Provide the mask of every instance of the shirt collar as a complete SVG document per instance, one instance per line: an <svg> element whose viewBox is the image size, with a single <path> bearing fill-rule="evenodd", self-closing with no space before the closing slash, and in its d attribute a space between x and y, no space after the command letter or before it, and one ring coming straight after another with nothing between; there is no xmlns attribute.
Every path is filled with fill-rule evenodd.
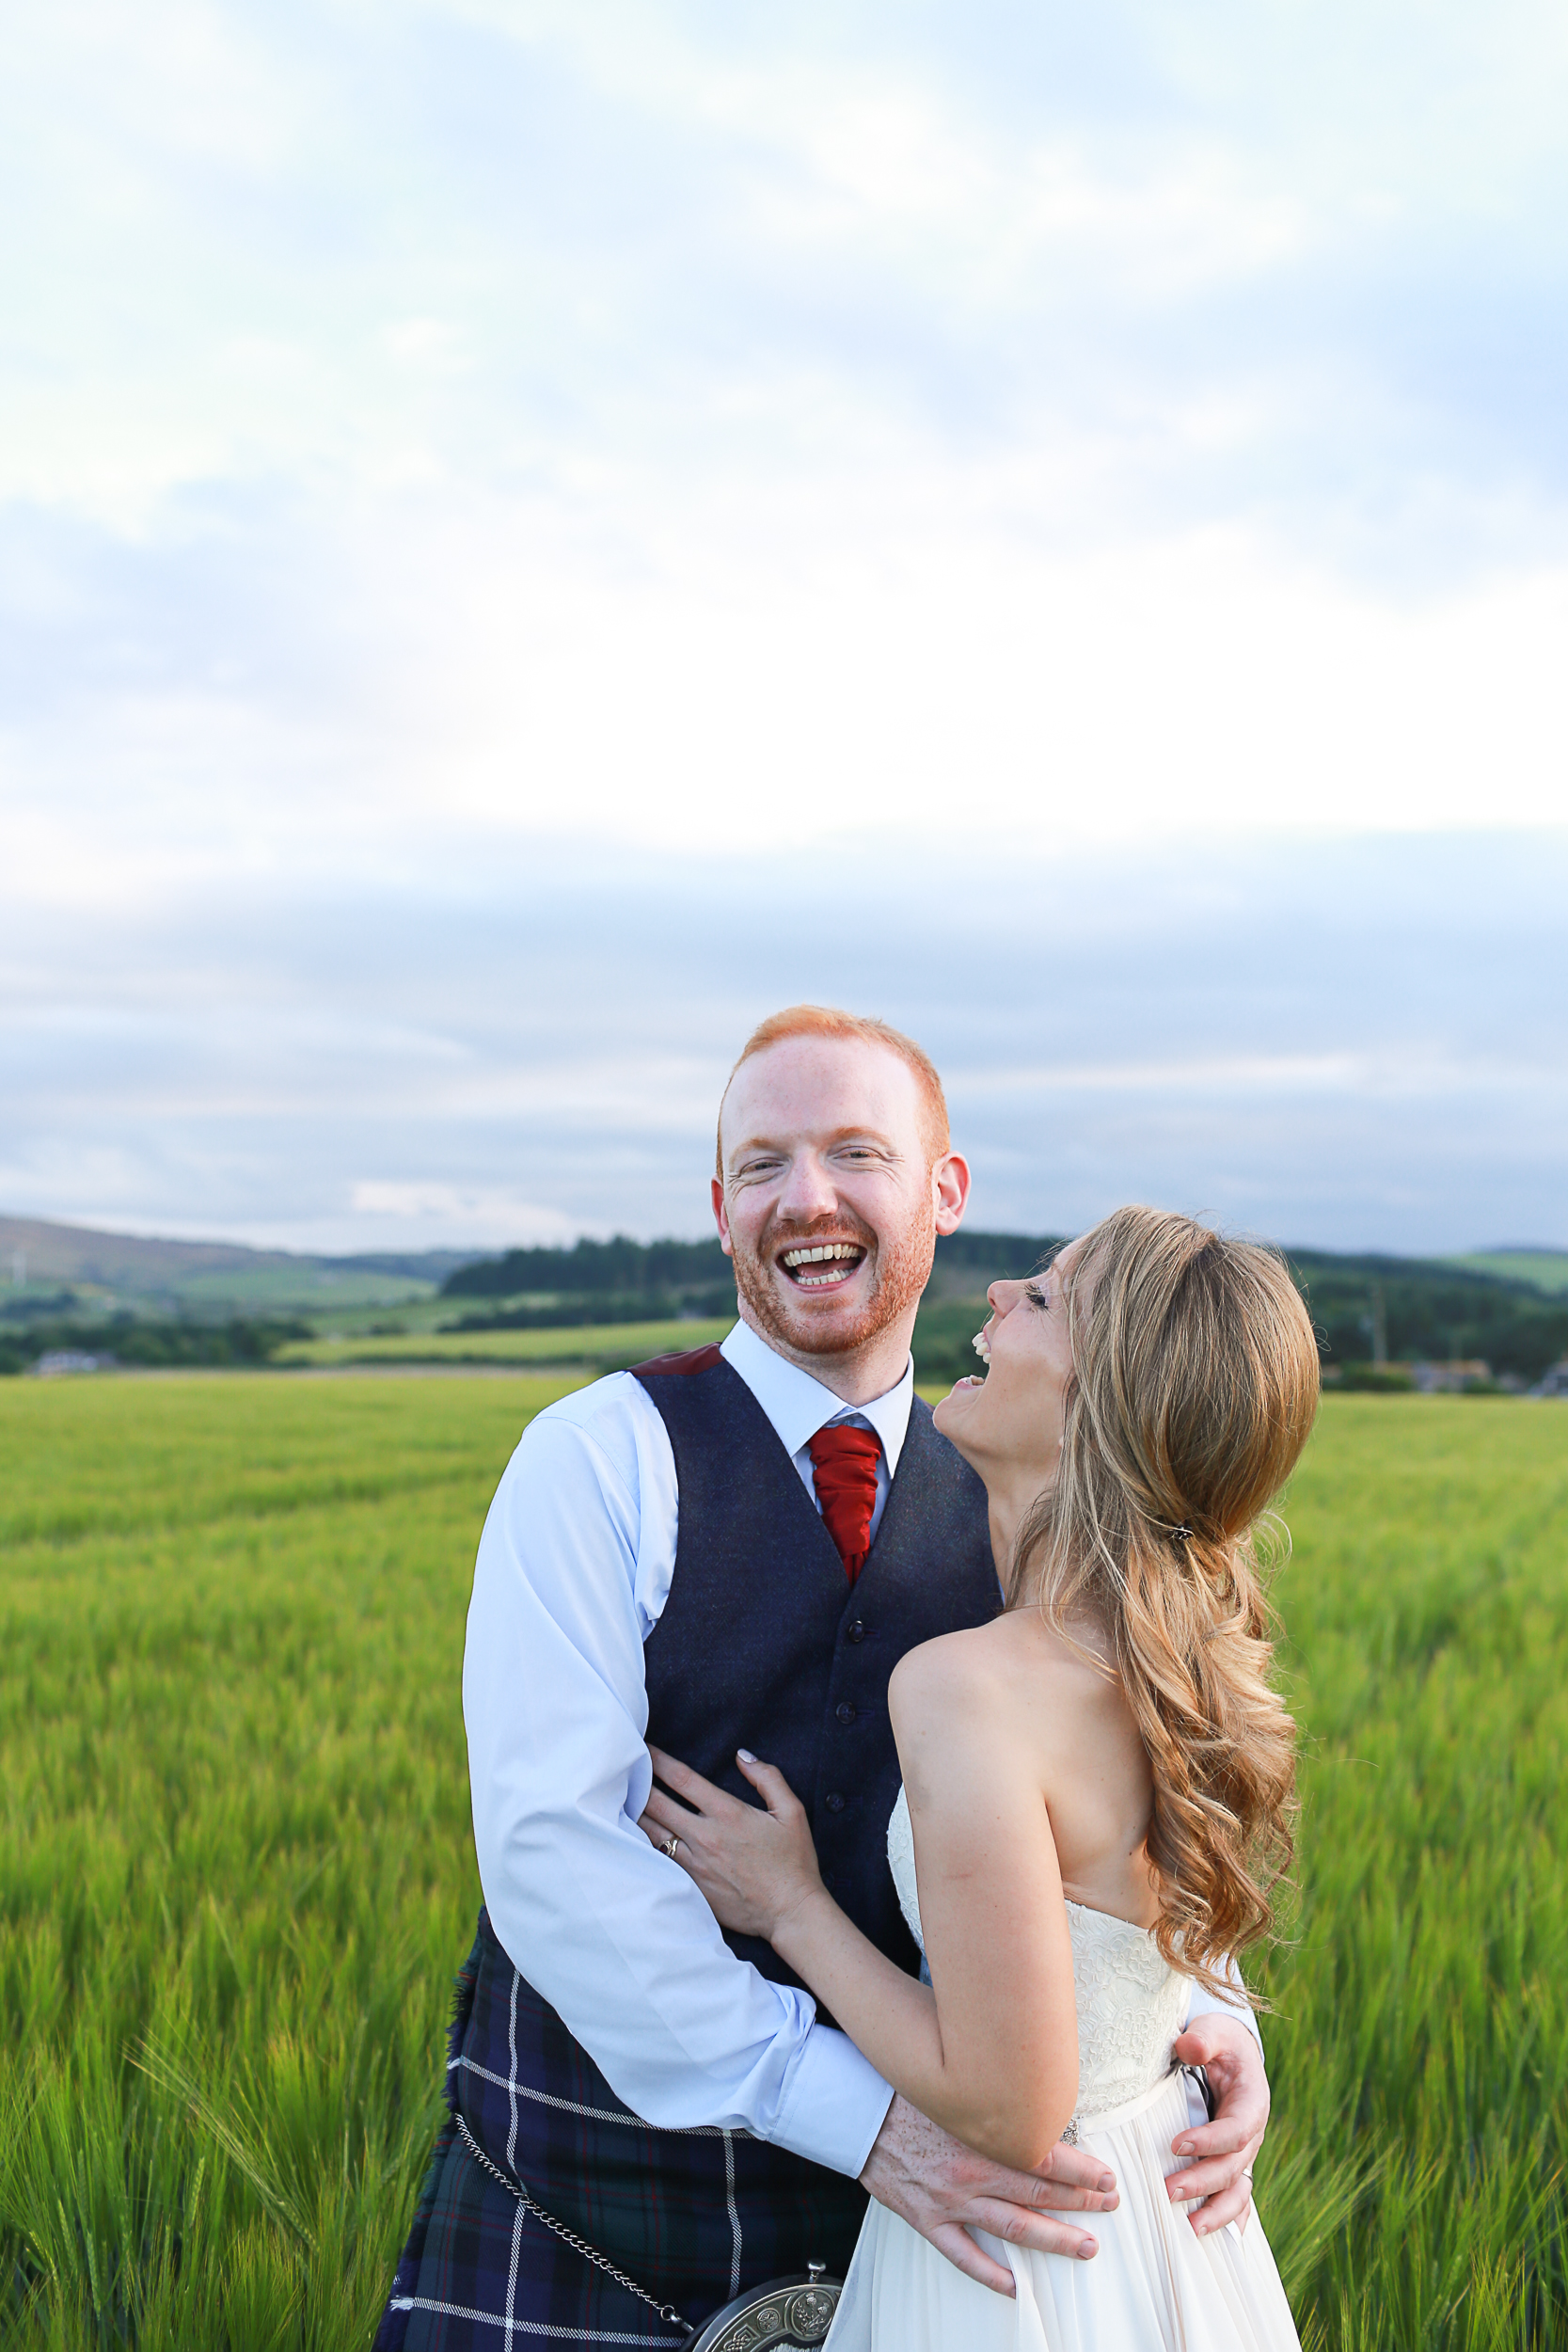
<svg viewBox="0 0 1568 2352"><path fill-rule="evenodd" d="M824 1425L837 1419L854 1417L873 1426L881 1441L890 1478L895 1474L908 1428L913 1391L913 1367L911 1359L895 1387L866 1405L851 1406L810 1375L777 1354L749 1325L738 1321L722 1343L721 1352L752 1391L790 1456L795 1456Z"/></svg>

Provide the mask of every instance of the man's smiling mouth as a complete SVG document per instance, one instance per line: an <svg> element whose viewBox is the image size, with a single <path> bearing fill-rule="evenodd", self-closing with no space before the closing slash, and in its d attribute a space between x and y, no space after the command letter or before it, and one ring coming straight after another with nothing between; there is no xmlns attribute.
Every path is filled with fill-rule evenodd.
<svg viewBox="0 0 1568 2352"><path fill-rule="evenodd" d="M849 1279L867 1254L863 1246L853 1242L832 1242L789 1248L780 1253L778 1263L796 1287L818 1290L840 1287Z"/></svg>

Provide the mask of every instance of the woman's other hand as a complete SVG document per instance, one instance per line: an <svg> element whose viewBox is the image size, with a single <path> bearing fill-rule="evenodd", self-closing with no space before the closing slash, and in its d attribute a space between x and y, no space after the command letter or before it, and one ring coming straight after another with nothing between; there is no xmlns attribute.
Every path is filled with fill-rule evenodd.
<svg viewBox="0 0 1568 2352"><path fill-rule="evenodd" d="M736 1758L742 1773L763 1800L766 1810L743 1804L662 1751L650 1747L656 1783L639 1824L654 1845L671 1855L699 1885L722 1928L773 1941L781 1921L818 1896L826 1899L806 1813L781 1772L740 1750Z"/></svg>

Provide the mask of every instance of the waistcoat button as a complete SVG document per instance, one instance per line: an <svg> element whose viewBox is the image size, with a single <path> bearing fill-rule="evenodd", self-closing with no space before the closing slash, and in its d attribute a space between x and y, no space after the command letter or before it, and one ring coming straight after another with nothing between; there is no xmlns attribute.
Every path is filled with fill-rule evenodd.
<svg viewBox="0 0 1568 2352"><path fill-rule="evenodd" d="M843 1702L836 1708L837 1721L842 1724L848 1725L856 1720L857 1710L851 1703Z"/></svg>
<svg viewBox="0 0 1568 2352"><path fill-rule="evenodd" d="M842 1811L847 1801L842 1793L834 1791L828 1794L824 1801L827 1809L835 1814Z"/></svg>
<svg viewBox="0 0 1568 2352"><path fill-rule="evenodd" d="M865 1637L867 1629L860 1619L856 1619L847 1630L846 1638L849 1643L860 1644Z"/></svg>

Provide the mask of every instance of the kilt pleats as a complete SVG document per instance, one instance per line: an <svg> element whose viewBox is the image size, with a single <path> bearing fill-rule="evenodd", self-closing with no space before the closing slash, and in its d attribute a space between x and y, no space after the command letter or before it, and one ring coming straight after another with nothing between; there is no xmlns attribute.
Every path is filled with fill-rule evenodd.
<svg viewBox="0 0 1568 2352"><path fill-rule="evenodd" d="M746 2134L713 2126L670 2129L649 2125L624 2106L580 2043L511 1964L482 1912L475 1946L459 1978L448 2067L448 2099L489 2160L521 2182L543 2207L694 2327L736 2295L818 2260L844 2276L867 2201L855 2183ZM450 2118L439 2135L376 2341L375 2352L470 2352L470 2347L610 2344L676 2349L685 2336L556 2237L474 2162Z"/></svg>

